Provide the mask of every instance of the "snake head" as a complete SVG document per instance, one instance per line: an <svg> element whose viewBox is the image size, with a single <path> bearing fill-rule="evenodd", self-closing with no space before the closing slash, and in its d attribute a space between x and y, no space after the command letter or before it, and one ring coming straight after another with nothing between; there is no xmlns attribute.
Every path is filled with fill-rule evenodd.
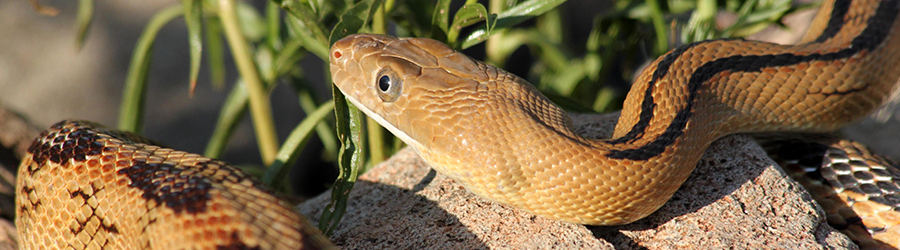
<svg viewBox="0 0 900 250"><path fill-rule="evenodd" d="M423 146L433 149L432 144L454 140L453 145L465 144L466 136L459 133L470 130L471 115L475 110L475 97L484 85L479 82L490 79L483 65L435 40L414 38L397 38L383 35L357 34L347 37L335 43L330 50L330 68L334 83L348 99L372 118L417 150Z"/></svg>
<svg viewBox="0 0 900 250"><path fill-rule="evenodd" d="M544 149L530 140L513 140L517 138L542 138L552 134L563 134L573 138L571 121L565 113L524 80L510 73L470 58L435 40L415 38L398 38L381 35L359 34L349 36L335 43L330 50L330 68L334 83L352 103L413 148L432 167L469 187L482 184L490 186L472 190L489 190L504 193L516 188L504 185L502 180L478 182L471 182L465 177L474 173L473 166L494 176L504 176L505 167L522 165L514 154ZM487 192L478 192L485 197L497 197Z"/></svg>

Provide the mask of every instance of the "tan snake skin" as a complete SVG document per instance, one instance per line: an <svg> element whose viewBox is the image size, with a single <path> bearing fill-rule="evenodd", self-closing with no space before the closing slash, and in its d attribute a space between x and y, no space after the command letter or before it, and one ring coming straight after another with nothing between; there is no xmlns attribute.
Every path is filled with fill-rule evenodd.
<svg viewBox="0 0 900 250"><path fill-rule="evenodd" d="M640 74L629 93L612 139L594 140L583 138L574 133L570 117L523 79L502 70L470 58L435 40L361 34L347 37L334 44L330 52L332 79L350 101L413 148L434 169L453 178L475 194L552 219L584 224L603 225L626 224L647 216L664 204L687 178L710 143L723 136L736 133L781 131L800 132L822 132L833 131L861 118L880 106L895 89L900 75L900 30L897 23L900 1L827 1L800 45L784 45L742 40L713 40L682 46L659 58ZM896 190L884 189L886 193L884 220L895 226L900 220ZM869 230L881 232L891 224Z"/></svg>
<svg viewBox="0 0 900 250"><path fill-rule="evenodd" d="M18 207L16 225L20 238L20 249L302 249L323 249L329 244L317 229L296 213L290 205L278 199L247 175L223 162L198 155L151 145L145 139L125 133L108 130L89 122L75 121L63 121L41 134L29 149L29 156L25 158L19 168L16 201Z"/></svg>
<svg viewBox="0 0 900 250"><path fill-rule="evenodd" d="M332 46L332 75L337 86L364 111L410 145L435 169L452 177L476 194L550 218L585 224L611 225L628 223L646 216L666 202L692 171L702 153L713 140L732 133L772 131L813 132L832 131L862 117L880 105L894 89L900 74L898 19L900 1L828 1L802 44L789 46L742 40L715 40L683 46L654 61L636 80L612 140L586 140L573 132L570 117L521 78L469 58L436 41L373 35L353 35ZM136 136L108 130L88 122L63 121L37 138L19 169L16 222L23 249L312 249L329 248L326 239L286 204L238 170L218 160L156 146ZM874 156L852 142L825 139L790 154L804 142L765 141L788 169L799 168L795 175L822 202L831 222L865 248L900 247L900 193L897 165Z"/></svg>
<svg viewBox="0 0 900 250"><path fill-rule="evenodd" d="M893 249L900 248L900 175L900 166L893 162L871 152L860 143L825 135L802 136L798 137L766 135L758 139L767 150L768 154L785 169L788 174L806 188L819 205L824 209L829 224L848 236L863 249Z"/></svg>

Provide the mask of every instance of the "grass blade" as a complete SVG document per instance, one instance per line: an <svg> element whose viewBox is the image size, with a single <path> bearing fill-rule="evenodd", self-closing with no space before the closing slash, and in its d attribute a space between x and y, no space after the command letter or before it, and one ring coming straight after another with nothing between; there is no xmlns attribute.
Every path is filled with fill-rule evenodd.
<svg viewBox="0 0 900 250"><path fill-rule="evenodd" d="M204 152L204 156L212 158L219 158L224 151L228 142L239 122L246 113L248 106L248 93L244 84L239 81L234 86L223 105L216 123L216 126Z"/></svg>
<svg viewBox="0 0 900 250"><path fill-rule="evenodd" d="M302 41L295 39L286 42L276 56L272 66L274 71L276 75L283 75L296 68L296 63L305 55L305 51L302 50Z"/></svg>
<svg viewBox="0 0 900 250"><path fill-rule="evenodd" d="M309 29L306 24L302 20L298 19L293 16L288 16L285 22L285 26L293 32L291 40L292 39L299 41L304 48L317 56L321 59L327 61L328 55L328 47L326 46L326 42L320 41L316 39L308 33L307 35Z"/></svg>
<svg viewBox="0 0 900 250"><path fill-rule="evenodd" d="M496 23L493 25L488 25L488 27L480 28L472 32L461 44L461 48L465 49L475 45L487 39L490 34L492 29L502 29L509 28L515 25L540 15L552 9L566 1L567 0L549 0L545 1L537 0L529 0L500 13L497 16Z"/></svg>
<svg viewBox="0 0 900 250"><path fill-rule="evenodd" d="M182 5L184 8L184 16L188 33L188 38L190 53L190 83L189 92L192 97L196 86L199 73L202 54L202 50L203 44L201 36L202 30L202 0L183 0Z"/></svg>
<svg viewBox="0 0 900 250"><path fill-rule="evenodd" d="M315 127L330 114L334 107L334 102L329 102L322 105L313 112L308 114L306 118L293 130L281 147L273 164L268 167L262 179L264 184L276 190L282 190L287 179L288 173L310 138Z"/></svg>
<svg viewBox="0 0 900 250"><path fill-rule="evenodd" d="M93 0L80 0L76 19L76 50L80 50L83 46L88 31L93 20L94 2Z"/></svg>
<svg viewBox="0 0 900 250"><path fill-rule="evenodd" d="M336 157L338 150L338 143L336 139L336 135L332 127L323 123L319 123L316 127L316 132L323 145L325 152L324 154L330 157ZM298 88L297 92L300 106L307 113L312 113L316 108L316 103L315 99L308 88Z"/></svg>
<svg viewBox="0 0 900 250"><path fill-rule="evenodd" d="M311 38L319 43L320 47L325 47L328 38L326 38L316 14L310 7L298 1L290 0L275 0L281 7L283 9L294 18L304 25L303 34L310 38ZM303 43L311 42L310 40Z"/></svg>
<svg viewBox="0 0 900 250"><path fill-rule="evenodd" d="M273 2L268 2L266 9L266 13L267 37L266 37L269 47L275 50L279 50L282 48L281 33L280 35L281 25L280 7Z"/></svg>
<svg viewBox="0 0 900 250"><path fill-rule="evenodd" d="M341 16L340 20L332 31L329 42L329 44L332 44L338 40L350 34L356 33L360 31L372 17L374 15L377 8L382 5L383 0L371 0L367 1L364 1L357 4Z"/></svg>
<svg viewBox="0 0 900 250"><path fill-rule="evenodd" d="M654 27L656 35L657 40L655 48L655 55L661 55L665 53L668 49L668 40L666 35L666 31L667 31L663 15L658 0L647 0L646 3L649 8L650 12L651 21Z"/></svg>
<svg viewBox="0 0 900 250"><path fill-rule="evenodd" d="M224 88L226 73L224 61L224 49L222 43L222 29L220 21L214 17L207 18L206 27L206 43L207 51L206 49L209 65L210 77L211 85L217 90Z"/></svg>
<svg viewBox="0 0 900 250"><path fill-rule="evenodd" d="M174 6L165 9L159 12L151 19L140 38L134 50L127 77L124 89L122 104L119 117L118 126L118 130L140 133L142 123L146 85L148 76L147 72L151 61L151 54L153 47L155 38L162 26L166 24L183 13L183 8L180 6Z"/></svg>
<svg viewBox="0 0 900 250"><path fill-rule="evenodd" d="M374 166L384 161L386 157L385 143L384 138L384 129L373 119L369 118L366 119L366 127L368 135L369 150L369 154L371 166Z"/></svg>

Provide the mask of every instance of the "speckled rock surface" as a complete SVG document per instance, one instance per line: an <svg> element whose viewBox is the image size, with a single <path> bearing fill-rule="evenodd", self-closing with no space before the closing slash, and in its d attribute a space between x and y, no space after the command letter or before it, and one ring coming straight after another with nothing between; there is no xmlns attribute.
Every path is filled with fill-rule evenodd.
<svg viewBox="0 0 900 250"><path fill-rule="evenodd" d="M716 249L736 247L742 249L799 249L856 248L853 243L825 223L824 215L802 188L783 173L749 137L737 135L723 138L712 145L692 175L670 201L649 217L625 226L587 226L548 220L517 209L489 201L471 194L454 181L432 170L410 149L406 149L362 176L351 195L348 211L331 240L345 249L418 249L423 248L446 249L631 249L639 248L656 249L690 248L699 249ZM615 115L595 116L579 115L574 117L581 133L592 137L605 136L614 124ZM301 212L316 221L330 194L326 193L301 205Z"/></svg>

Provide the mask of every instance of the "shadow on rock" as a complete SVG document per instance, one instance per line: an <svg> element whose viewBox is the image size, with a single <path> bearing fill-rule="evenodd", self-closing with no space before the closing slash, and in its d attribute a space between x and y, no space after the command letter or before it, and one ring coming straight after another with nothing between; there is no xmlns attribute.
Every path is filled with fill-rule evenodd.
<svg viewBox="0 0 900 250"><path fill-rule="evenodd" d="M435 178L434 170L430 173L405 175L400 175L395 181L408 182L412 184L408 187L376 182L363 178L357 182L349 199L347 210L331 239L337 246L344 249L488 249L486 245L455 216L449 213L436 202L421 194L424 190ZM300 206L301 213L308 217L314 224L318 223L322 211L329 201L331 193L326 193L310 200ZM366 175L371 176L372 170Z"/></svg>

